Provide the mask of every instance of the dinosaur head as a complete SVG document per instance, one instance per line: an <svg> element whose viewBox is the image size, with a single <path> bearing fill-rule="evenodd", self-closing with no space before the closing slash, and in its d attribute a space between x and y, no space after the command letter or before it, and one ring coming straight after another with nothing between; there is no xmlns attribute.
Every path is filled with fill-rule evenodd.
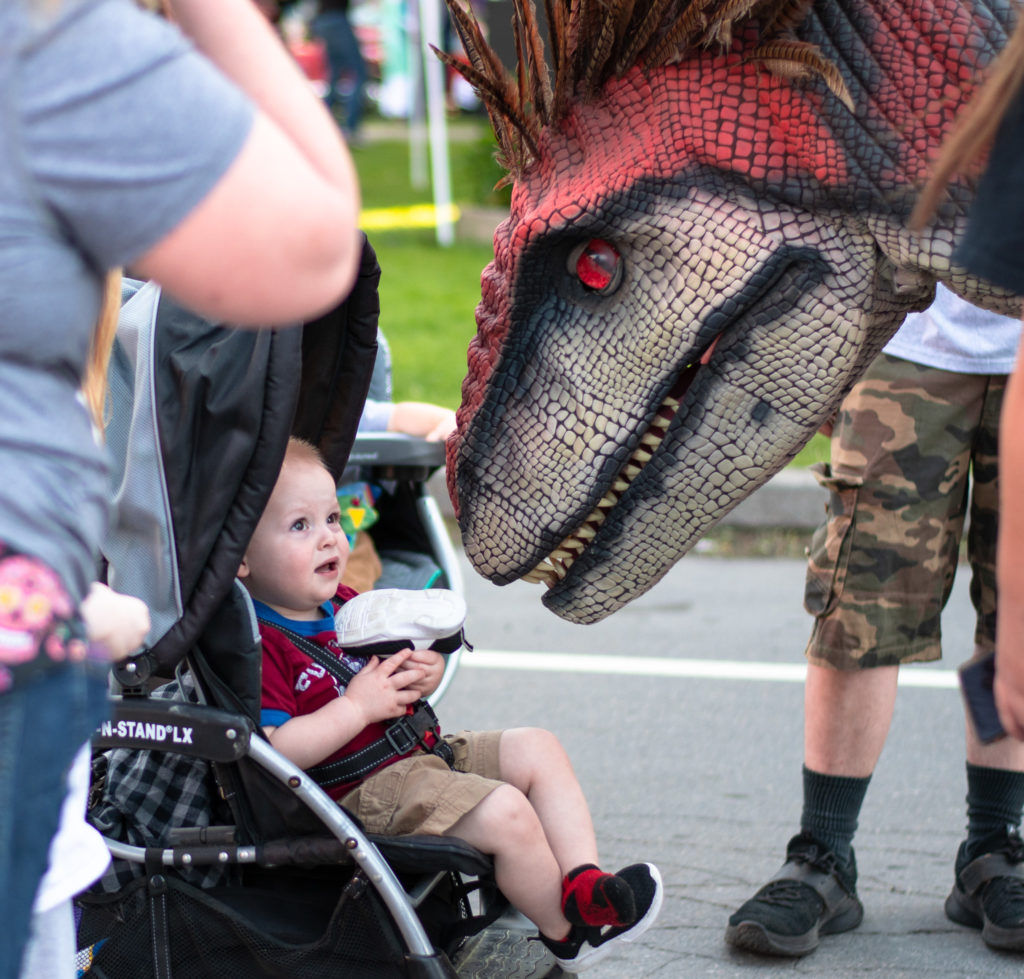
<svg viewBox="0 0 1024 979"><path fill-rule="evenodd" d="M816 40L766 40L765 23L733 24L725 42L663 64L633 64L594 81L589 97L577 84L561 97L537 81L532 104L549 107L543 126L519 120L518 139L503 142L515 179L509 218L496 231L494 260L485 271L459 421L459 438L450 446L449 477L467 555L479 572L500 585L521 578L546 582L545 605L572 622L595 622L654 585L715 522L787 463L828 417L909 311L927 306L938 274L968 287L967 279L949 267L950 226L963 216L964 192L946 202L942 226L915 240L903 228L931 146L951 115L906 112L901 128L879 118L872 143L852 106L869 90L856 72L839 73L819 56L827 36L815 17ZM821 84L796 84L789 69L810 62ZM538 78L538 58L527 50L519 70ZM555 33L556 61L570 59Z"/></svg>

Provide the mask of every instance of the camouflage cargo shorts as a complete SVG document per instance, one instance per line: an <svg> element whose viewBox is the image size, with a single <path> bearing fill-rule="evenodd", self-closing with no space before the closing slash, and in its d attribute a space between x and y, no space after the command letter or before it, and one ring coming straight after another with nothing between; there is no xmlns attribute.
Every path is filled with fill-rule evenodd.
<svg viewBox="0 0 1024 979"><path fill-rule="evenodd" d="M815 466L817 479L829 492L825 523L815 532L809 553L804 605L816 619L806 653L810 663L850 670L938 659L941 655L941 613L950 593L957 567L968 501L970 508L967 550L971 573L970 595L977 614L975 641L981 651L994 647L996 604L995 578L998 507L997 425L1006 376L958 374L919 365L882 354L843 402L831 438L831 464ZM974 651L963 650L964 660Z"/></svg>

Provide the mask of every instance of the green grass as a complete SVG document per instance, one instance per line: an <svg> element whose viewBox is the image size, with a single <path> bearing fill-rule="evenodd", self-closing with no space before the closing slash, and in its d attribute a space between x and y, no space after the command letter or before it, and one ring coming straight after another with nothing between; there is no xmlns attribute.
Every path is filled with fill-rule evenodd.
<svg viewBox="0 0 1024 979"><path fill-rule="evenodd" d="M395 398L399 400L427 401L455 408L461 400L461 381L465 374L467 348L476 331L474 311L480 297L480 274L492 256L491 244L460 242L446 249L437 245L433 229L400 231L374 231L369 233L381 266L381 327L391 344ZM407 140L375 140L357 148L353 154L360 181L364 210L431 202L431 187L414 188L410 184L410 152ZM452 140L449 148L453 193L456 204L500 204L501 198L490 193L502 173L492 158L494 141L485 122L479 122L479 138Z"/></svg>
<svg viewBox="0 0 1024 979"><path fill-rule="evenodd" d="M429 179L423 187L415 188L410 185L410 148L407 140L381 140L367 143L354 151L353 155L361 183L363 209L384 208L432 201L432 191ZM494 186L504 174L493 158L495 143L489 131L482 122L478 139L452 140L449 145L449 158L453 196L456 202L495 205L508 204L509 188L494 192Z"/></svg>
<svg viewBox="0 0 1024 979"><path fill-rule="evenodd" d="M800 451L791 464L795 466L806 467L818 462L829 462L829 439L819 433L814 435L811 441Z"/></svg>
<svg viewBox="0 0 1024 979"><path fill-rule="evenodd" d="M466 371L467 348L476 331L474 309L480 297L480 273L492 256L491 246L465 243L442 249L429 240L416 240L413 236L390 233L372 238L381 266L381 328L387 337L392 352L395 399L425 401L456 408L461 400L461 383Z"/></svg>

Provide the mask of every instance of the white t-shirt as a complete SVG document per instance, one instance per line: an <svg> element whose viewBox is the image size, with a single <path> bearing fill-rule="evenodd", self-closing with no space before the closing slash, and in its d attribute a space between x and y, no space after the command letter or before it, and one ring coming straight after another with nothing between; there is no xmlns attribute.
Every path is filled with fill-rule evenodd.
<svg viewBox="0 0 1024 979"><path fill-rule="evenodd" d="M50 845L48 869L39 886L33 909L36 914L48 911L71 899L99 878L110 862L110 854L99 832L85 820L90 778L90 748L87 743L79 750L68 774L68 791L62 807L59 828Z"/></svg>
<svg viewBox="0 0 1024 979"><path fill-rule="evenodd" d="M956 373L987 374L1008 374L1012 372L1021 335L1021 318L1001 315L984 310L965 301L940 283L937 288L935 299L927 310L909 315L895 335L884 348L885 353L912 362Z"/></svg>

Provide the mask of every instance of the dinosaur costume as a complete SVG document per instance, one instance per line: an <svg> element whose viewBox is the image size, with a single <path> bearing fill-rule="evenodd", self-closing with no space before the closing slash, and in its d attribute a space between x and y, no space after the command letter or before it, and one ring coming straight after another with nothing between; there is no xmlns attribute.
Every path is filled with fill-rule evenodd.
<svg viewBox="0 0 1024 979"><path fill-rule="evenodd" d="M450 444L448 474L466 553L479 573L500 585L522 578L548 583L545 605L573 622L596 622L652 587L719 519L794 458L908 314L930 304L937 278L969 300L1000 312L1018 314L1021 302L950 265L951 247L962 231L973 190L969 180L954 181L927 230L912 234L905 225L935 152L1012 28L1016 8L1010 0L650 0L548 0L549 74L535 12L526 0L517 6L518 83L506 75L472 18L448 2L471 63L462 70L487 106L513 187L510 216L495 233L495 259L483 273L477 335L470 347L457 440Z"/></svg>

